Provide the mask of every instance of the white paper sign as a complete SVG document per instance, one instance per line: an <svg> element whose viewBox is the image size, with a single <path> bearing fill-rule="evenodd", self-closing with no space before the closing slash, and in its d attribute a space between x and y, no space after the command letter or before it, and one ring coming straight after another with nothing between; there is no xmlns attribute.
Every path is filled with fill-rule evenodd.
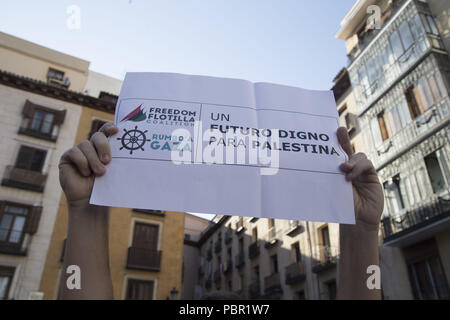
<svg viewBox="0 0 450 320"><path fill-rule="evenodd" d="M332 91L316 91L264 83L253 83L243 80L161 73L127 73L122 88L116 109L115 120L120 132L109 139L112 152L112 160L105 175L96 179L90 203L109 206L245 216L345 223L355 223L352 188L338 166L348 158L337 141L338 115Z"/></svg>

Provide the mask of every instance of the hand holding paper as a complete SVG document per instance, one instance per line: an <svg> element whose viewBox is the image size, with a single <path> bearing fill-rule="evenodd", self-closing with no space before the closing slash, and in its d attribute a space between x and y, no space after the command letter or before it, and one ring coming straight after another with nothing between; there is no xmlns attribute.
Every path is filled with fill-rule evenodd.
<svg viewBox="0 0 450 320"><path fill-rule="evenodd" d="M120 132L110 138L112 159L106 175L96 178L90 203L101 205L193 212L347 223L355 223L351 186L338 166L348 159L335 134L338 127L338 116L332 93L328 91L314 91L263 83L253 84L247 81L175 74L143 73L128 73L125 79L116 109L115 122Z"/></svg>

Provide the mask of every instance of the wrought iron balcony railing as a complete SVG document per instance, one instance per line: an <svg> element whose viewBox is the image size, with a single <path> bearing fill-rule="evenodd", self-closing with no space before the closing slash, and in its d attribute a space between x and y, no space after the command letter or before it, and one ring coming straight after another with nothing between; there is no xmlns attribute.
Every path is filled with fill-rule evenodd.
<svg viewBox="0 0 450 320"><path fill-rule="evenodd" d="M382 230L385 243L386 242L403 236L413 231L415 231L425 227L433 223L441 220L450 216L450 200L445 200L441 198L436 198L428 202L423 203L406 211L404 214L397 217L389 217L382 219Z"/></svg>
<svg viewBox="0 0 450 320"><path fill-rule="evenodd" d="M316 259L313 263L313 266L312 270L314 273L318 273L336 266L337 264L338 258L339 256L337 248L333 246L319 246L317 251L317 255Z"/></svg>
<svg viewBox="0 0 450 320"><path fill-rule="evenodd" d="M129 269L136 269L154 271L160 271L161 263L161 251L148 249L144 248L130 247L128 249L128 254L126 267Z"/></svg>
<svg viewBox="0 0 450 320"><path fill-rule="evenodd" d="M295 262L285 267L285 283L288 285L293 285L298 283L306 279L306 276L303 265L301 262Z"/></svg>
<svg viewBox="0 0 450 320"><path fill-rule="evenodd" d="M264 278L265 289L264 293L266 297L270 298L271 296L282 293L282 289L281 285L280 274L276 272Z"/></svg>

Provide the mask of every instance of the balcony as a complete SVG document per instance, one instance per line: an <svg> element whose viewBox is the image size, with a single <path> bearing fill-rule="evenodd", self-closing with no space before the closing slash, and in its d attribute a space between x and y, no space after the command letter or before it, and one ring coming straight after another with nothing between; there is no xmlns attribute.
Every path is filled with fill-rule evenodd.
<svg viewBox="0 0 450 320"><path fill-rule="evenodd" d="M127 259L126 268L131 269L135 269L153 271L160 271L161 259L161 251L148 249L144 248L130 247L128 249L128 255Z"/></svg>
<svg viewBox="0 0 450 320"><path fill-rule="evenodd" d="M358 45L352 50L348 56L350 64L358 57L360 53L364 51L364 50L372 41L377 35L385 29L385 26L390 20L399 10L406 0L398 0L393 2L391 6L384 12L382 13L381 22L382 25L380 29L373 28L366 31L367 32L361 33L358 37Z"/></svg>
<svg viewBox="0 0 450 320"><path fill-rule="evenodd" d="M233 264L231 259L229 259L229 261L228 259L224 268L224 274L226 275L231 273L232 272Z"/></svg>
<svg viewBox="0 0 450 320"><path fill-rule="evenodd" d="M218 271L217 269L214 273L213 278L215 283L220 282L221 278L221 273L220 268Z"/></svg>
<svg viewBox="0 0 450 320"><path fill-rule="evenodd" d="M315 273L319 273L330 269L334 267L336 267L338 258L338 251L336 247L328 246L320 246L318 249L318 260L316 260L313 264L313 266L312 271Z"/></svg>
<svg viewBox="0 0 450 320"><path fill-rule="evenodd" d="M265 243L264 245L266 249L268 249L274 246L280 242L280 241L278 238L278 236L277 231L275 227L271 227L265 238Z"/></svg>
<svg viewBox="0 0 450 320"><path fill-rule="evenodd" d="M220 238L215 244L214 249L215 253L217 253L221 251L222 249L222 242Z"/></svg>
<svg viewBox="0 0 450 320"><path fill-rule="evenodd" d="M249 259L253 259L259 256L260 253L259 246L258 240L250 245L249 246L249 252L248 250Z"/></svg>
<svg viewBox="0 0 450 320"><path fill-rule="evenodd" d="M285 275L286 273L285 279L285 283L288 285L293 285L301 282L305 280L306 276L303 265L301 262L294 262L286 267L285 270Z"/></svg>
<svg viewBox="0 0 450 320"><path fill-rule="evenodd" d="M282 294L282 290L280 278L280 273L276 272L264 278L265 286L265 290L264 292L265 298L272 299L278 299L280 298Z"/></svg>
<svg viewBox="0 0 450 320"><path fill-rule="evenodd" d="M411 121L380 145L368 152L367 156L372 160L376 169L379 170L384 167L403 154L409 151L415 146L419 144L432 134L447 126L450 119L449 113L450 109L450 99L448 96L443 98L437 103L415 119Z"/></svg>
<svg viewBox="0 0 450 320"><path fill-rule="evenodd" d="M240 253L236 255L235 260L236 261L235 264L236 268L238 268L242 267L245 263L245 256L243 251L241 252Z"/></svg>
<svg viewBox="0 0 450 320"><path fill-rule="evenodd" d="M441 198L437 198L425 203L424 203L412 208L402 215L395 217L387 217L382 220L382 227L384 242L386 244L392 244L397 242L401 242L401 239L410 238L414 235L420 235L421 231L426 232L427 235L432 234L433 230L438 231L446 226L450 225L450 200L445 200Z"/></svg>
<svg viewBox="0 0 450 320"><path fill-rule="evenodd" d="M208 261L211 261L212 257L212 249L211 247L207 249L207 257L206 257Z"/></svg>
<svg viewBox="0 0 450 320"><path fill-rule="evenodd" d="M256 280L251 283L250 282L249 289L249 299L257 299L261 297L260 283L259 280Z"/></svg>
<svg viewBox="0 0 450 320"><path fill-rule="evenodd" d="M47 175L40 172L19 168L12 166L7 166L4 175L2 182L2 185L5 186L17 188L27 190L39 192L43 192L45 184L47 177Z"/></svg>
<svg viewBox="0 0 450 320"><path fill-rule="evenodd" d="M289 225L287 233L288 236L293 237L294 237L304 231L302 224L301 225L300 221L294 220L289 220Z"/></svg>

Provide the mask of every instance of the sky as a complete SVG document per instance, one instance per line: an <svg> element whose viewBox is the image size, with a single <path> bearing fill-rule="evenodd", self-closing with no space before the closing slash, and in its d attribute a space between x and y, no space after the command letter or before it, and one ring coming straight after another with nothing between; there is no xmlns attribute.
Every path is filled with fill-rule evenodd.
<svg viewBox="0 0 450 320"><path fill-rule="evenodd" d="M334 38L341 21L356 0L113 0L68 1L64 0L50 1L0 0L0 31L4 32L89 61L91 70L121 79L127 71L172 72L244 79L256 82L269 82L300 87L308 89L326 90L331 88L332 80L341 68L348 65L344 41ZM68 8L75 4L80 10L79 28L69 28L66 22L75 21L72 14L68 13Z"/></svg>

